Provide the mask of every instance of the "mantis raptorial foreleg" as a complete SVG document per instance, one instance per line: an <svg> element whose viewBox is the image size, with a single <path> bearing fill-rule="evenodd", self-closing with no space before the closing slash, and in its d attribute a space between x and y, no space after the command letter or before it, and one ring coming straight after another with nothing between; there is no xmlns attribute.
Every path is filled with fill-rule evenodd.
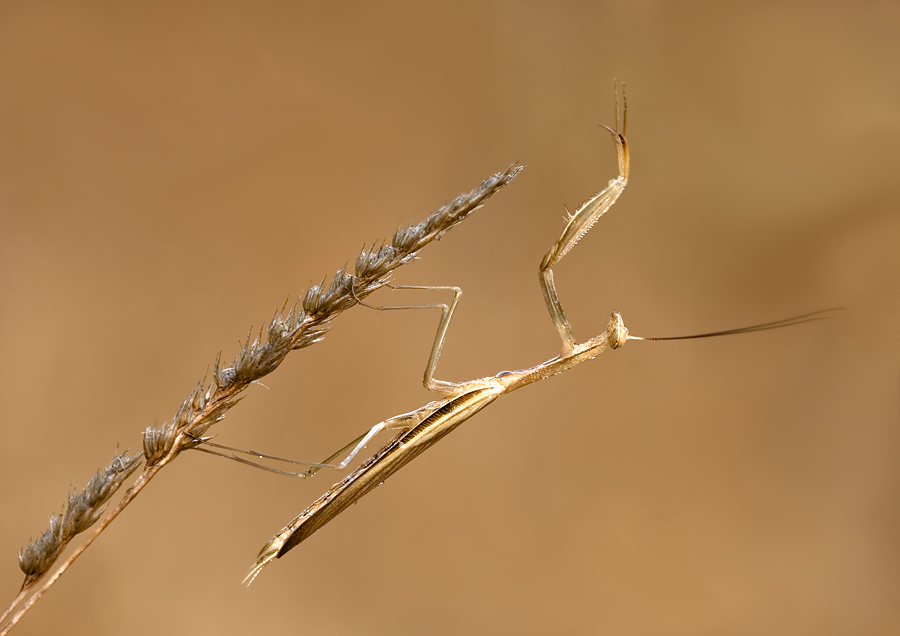
<svg viewBox="0 0 900 636"><path fill-rule="evenodd" d="M589 199L572 215L568 217L566 226L558 239L550 250L544 257L540 265L540 281L544 298L552 320L563 344L561 357L566 357L574 351L576 342L570 324L560 303L554 281L552 267L562 259L591 228L596 222L616 201L626 187L629 173L629 158L625 132L627 106L624 102L624 84L623 87L623 112L621 132L607 126L603 126L612 136L617 152L619 176L611 180L606 188ZM617 92L617 117L618 121L618 90Z"/></svg>

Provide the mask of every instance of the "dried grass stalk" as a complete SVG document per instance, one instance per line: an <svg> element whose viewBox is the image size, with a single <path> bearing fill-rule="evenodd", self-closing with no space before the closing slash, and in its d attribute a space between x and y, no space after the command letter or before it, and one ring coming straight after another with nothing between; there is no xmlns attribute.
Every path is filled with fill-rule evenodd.
<svg viewBox="0 0 900 636"><path fill-rule="evenodd" d="M291 351L307 347L322 340L333 319L387 283L393 271L414 259L424 247L458 224L516 176L524 167L515 165L487 179L471 192L461 195L420 222L397 230L389 243L362 249L352 274L339 269L330 282L311 286L289 310L276 312L265 330L254 336L250 334L229 366L222 367L217 357L210 382L201 379L170 422L146 429L142 439L143 452L135 455L119 454L104 468L98 471L81 492L71 492L62 513L51 517L49 529L19 552L19 564L25 575L20 592L0 618L0 623L25 599L37 583L46 574L74 536L88 529L102 516L111 497L145 459L143 470L117 506L106 516L84 542L28 599L14 616L0 628L0 636L5 635L138 494L157 472L185 450L198 446L210 427L223 419L249 385L275 370Z"/></svg>

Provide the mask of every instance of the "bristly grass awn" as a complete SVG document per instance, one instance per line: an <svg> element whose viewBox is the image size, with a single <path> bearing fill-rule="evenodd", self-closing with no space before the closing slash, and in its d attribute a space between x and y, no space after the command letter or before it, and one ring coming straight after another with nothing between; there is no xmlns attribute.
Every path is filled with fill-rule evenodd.
<svg viewBox="0 0 900 636"><path fill-rule="evenodd" d="M379 310L437 308L441 310L441 319L424 375L424 386L442 397L416 410L380 422L320 463L300 461L254 451L246 451L202 440L206 446L230 452L224 453L198 445L197 449L277 473L303 478L310 478L323 468L344 469L378 432L399 431L396 437L324 494L274 536L262 549L244 583L250 584L266 565L281 557L351 505L373 490L409 462L502 395L562 372L598 356L607 348L617 349L630 340L679 340L739 334L785 327L826 318L823 314L834 310L822 310L787 319L747 327L693 335L669 337L639 337L630 335L619 313L613 312L605 332L578 345L558 296L551 268L562 259L616 201L626 187L629 174L629 151L625 135L627 107L623 87L621 129L602 126L610 133L617 152L619 174L568 218L564 230L543 259L539 269L542 292L554 326L562 341L562 351L557 357L527 369L501 372L494 376L458 383L435 379L434 374L450 320L461 296L461 290L456 287L422 286L390 286L394 289L423 289L454 292L453 299L447 304L402 305L374 307ZM312 466L302 474L284 471L238 457L235 452L255 457ZM616 126L620 126L617 89ZM348 452L342 461L333 463Z"/></svg>

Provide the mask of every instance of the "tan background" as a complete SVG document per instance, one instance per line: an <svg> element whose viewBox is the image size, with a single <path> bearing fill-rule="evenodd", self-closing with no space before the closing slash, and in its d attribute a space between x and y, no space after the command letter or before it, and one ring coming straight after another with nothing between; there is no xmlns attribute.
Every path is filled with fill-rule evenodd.
<svg viewBox="0 0 900 636"><path fill-rule="evenodd" d="M518 159L529 167L513 184L396 278L403 284L454 284L467 290L437 374L456 381L535 364L559 348L536 283L537 263L562 228L563 205L575 207L615 175L613 146L598 124L613 122L613 77L627 81L633 174L624 197L556 270L561 295L580 340L600 332L616 308L636 334L669 335L741 326L837 305L847 307L837 320L764 334L682 343L637 343L495 404L261 576L249 590L239 585L261 544L334 481L331 475L304 484L195 454L169 467L29 615L20 634L851 634L896 634L900 627L900 189L896 174L900 155L900 3L796 3L582 2L556 8L537 2L373 6L369 3L7 3L0 4L0 486L0 593L12 599L21 581L14 552L45 529L48 516L118 448L137 447L143 428L167 420L220 351L234 356L239 338L311 283L357 257L358 249L415 220ZM220 441L317 460L379 420L429 400L419 382L437 317L415 312L380 314L358 307L337 320L324 343L292 355L219 426Z"/></svg>

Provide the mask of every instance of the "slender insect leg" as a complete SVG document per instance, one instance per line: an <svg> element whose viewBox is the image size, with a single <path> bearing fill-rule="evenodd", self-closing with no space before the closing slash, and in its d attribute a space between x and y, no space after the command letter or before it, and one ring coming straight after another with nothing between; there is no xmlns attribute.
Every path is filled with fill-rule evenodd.
<svg viewBox="0 0 900 636"><path fill-rule="evenodd" d="M393 289L408 289L446 291L454 291L454 297L449 305L443 303L387 306L370 306L378 310L391 310L429 308L440 308L442 313L441 318L423 378L423 383L426 389L445 395L455 395L460 385L452 382L434 379L434 374L443 346L448 326L462 293L461 288L450 286L401 286L389 285Z"/></svg>
<svg viewBox="0 0 900 636"><path fill-rule="evenodd" d="M305 473L290 473L259 464L231 455L216 453L207 449L200 450L276 472L304 478L313 477L321 468L344 469L363 448L379 433L385 430L408 430L413 428L447 401L437 400L414 411L388 419L374 426L365 433L353 440L320 463L298 461L254 451L245 451L228 447L220 447L229 450L290 463L313 464ZM363 305L379 310L413 309L420 308L440 308L442 313L441 319L425 372L423 382L427 389L447 395L455 395L458 384L434 379L434 373L443 345L450 320L462 293L461 288L446 286L402 286L388 285L393 289L417 289L447 291L454 291L454 297L449 305L441 303L430 304L386 306ZM338 463L332 463L349 450L349 454Z"/></svg>
<svg viewBox="0 0 900 636"><path fill-rule="evenodd" d="M342 469L376 432L386 429L383 422L355 439L321 462L316 462L293 459L252 450L247 450L215 443L205 439L196 438L199 444L191 448L195 450L241 463L252 467L286 476L300 478L310 478L323 468ZM279 469L240 457L240 454L294 464L311 466L307 471L299 473ZM349 456L339 464L330 463L354 446L358 446ZM231 452L220 452L209 447L223 450Z"/></svg>
<svg viewBox="0 0 900 636"><path fill-rule="evenodd" d="M389 428L388 421L378 424L350 442L321 462L316 462L293 459L252 450L246 450L205 441L203 445L194 447L194 450L221 457L267 471L286 476L304 479L312 477L323 468L340 470L344 469L372 438L380 432ZM238 453L260 458L270 459L292 464L309 465L309 469L304 472L292 472L279 469L240 457ZM351 449L353 450L339 463L331 463ZM208 446L232 452L226 453L211 450Z"/></svg>
<svg viewBox="0 0 900 636"><path fill-rule="evenodd" d="M192 447L193 450L220 457L273 473L290 477L301 478L307 478L313 475L321 468L337 468L337 466L325 463L291 459L250 450L246 450L222 445L213 444L207 441L201 446ZM298 473L279 469L240 457L237 453L244 454L254 457L266 458L293 464L313 465L309 471L302 473ZM219 452L206 447L210 445L233 452L227 453Z"/></svg>
<svg viewBox="0 0 900 636"><path fill-rule="evenodd" d="M609 182L606 188L589 199L572 215L568 217L566 227L540 264L540 282L544 298L554 325L563 342L562 355L564 357L574 351L575 341L571 326L560 303L553 276L552 266L560 261L592 227L596 222L616 201L623 191L627 183L629 172L629 157L627 143L624 134L624 113L623 116L623 130L620 134L616 129L604 126L610 133L616 147L618 160L619 176ZM618 110L618 92L617 94L617 112Z"/></svg>
<svg viewBox="0 0 900 636"><path fill-rule="evenodd" d="M430 403L414 411L390 418L376 425L341 448L321 462L298 460L252 450L246 450L215 443L192 435L198 443L193 449L278 474L299 478L310 478L323 468L340 470L345 468L373 437L382 431L405 431L413 428L447 401L439 400ZM245 455L288 463L311 466L306 472L297 473L283 470L239 457L237 453ZM218 452L208 447L229 451L229 453ZM344 459L337 463L335 461L349 451Z"/></svg>
<svg viewBox="0 0 900 636"><path fill-rule="evenodd" d="M364 447L379 433L385 430L410 430L447 400L438 400L412 412L391 418L376 425L319 463L292 459L251 450L245 450L216 444L197 438L204 446L198 445L195 449L275 473L300 478L310 478L323 468L344 469ZM384 306L374 306L358 301L365 306L379 310L387 310L429 308L440 308L442 314L423 379L424 386L430 390L451 397L456 395L462 385L456 383L434 379L434 373L443 345L450 320L462 293L461 288L448 286L403 286L387 285L393 289L416 289L446 291L454 291L454 296L449 305L441 303L431 304ZM295 473L278 469L239 457L234 453L239 453L288 463L310 465L307 471L300 473ZM332 462L349 450L349 454L337 464ZM232 452L224 453L211 450L210 446Z"/></svg>

